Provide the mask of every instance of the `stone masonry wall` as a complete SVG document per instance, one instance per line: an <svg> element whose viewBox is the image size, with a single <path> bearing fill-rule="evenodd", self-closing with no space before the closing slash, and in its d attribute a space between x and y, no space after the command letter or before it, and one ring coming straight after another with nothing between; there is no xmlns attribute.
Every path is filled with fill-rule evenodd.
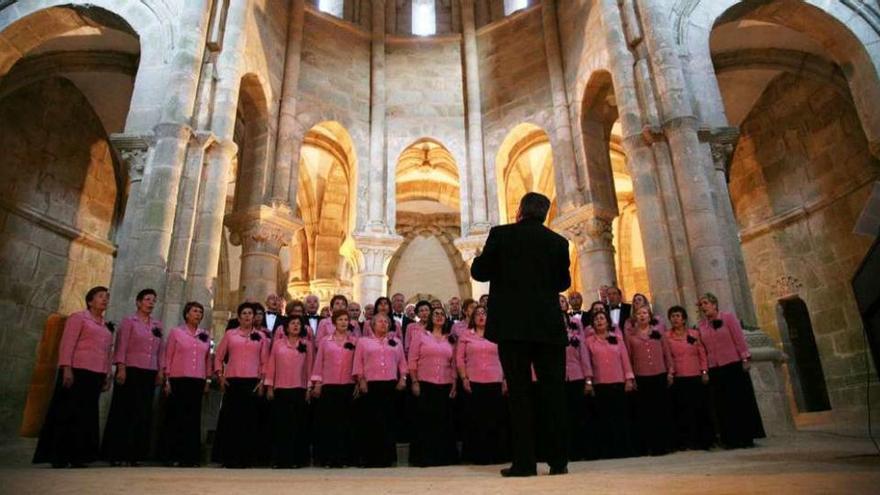
<svg viewBox="0 0 880 495"><path fill-rule="evenodd" d="M866 140L851 102L842 95L844 91L823 83L784 74L770 84L743 124L731 171L730 191L740 229L749 279L758 314L759 325L775 339L781 340L775 311L781 292L778 282L782 277L793 277L801 285L794 290L808 307L833 409L864 405L864 382L866 375L863 330L849 282L872 240L851 232L869 192L869 184L880 176L880 164L869 155Z"/></svg>
<svg viewBox="0 0 880 495"><path fill-rule="evenodd" d="M0 317L4 323L0 336L0 391L0 439L15 435L19 426L37 349L47 317L54 312L64 315L84 309L84 295L91 286L109 284L113 258L107 250L99 250L71 239L78 231L106 241L111 234L116 196L113 162L102 125L84 96L66 79L48 79L19 90L0 101L0 181ZM36 221L52 224L55 228L38 225ZM61 235L58 228L67 230L68 235Z"/></svg>

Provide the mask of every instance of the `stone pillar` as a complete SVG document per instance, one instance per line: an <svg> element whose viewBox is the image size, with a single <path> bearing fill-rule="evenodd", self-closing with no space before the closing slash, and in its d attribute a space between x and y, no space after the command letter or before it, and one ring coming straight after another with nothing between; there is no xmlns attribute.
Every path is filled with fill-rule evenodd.
<svg viewBox="0 0 880 495"><path fill-rule="evenodd" d="M562 67L556 5L556 0L542 0L542 14L545 50L553 105L553 120L555 128L551 131L554 137L553 160L556 176L557 206L560 212L583 204L583 181L579 175L574 153L573 137L569 117L569 104Z"/></svg>
<svg viewBox="0 0 880 495"><path fill-rule="evenodd" d="M485 164L483 142L482 115L477 44L473 0L461 0L462 38L462 54L463 58L465 86L468 152L467 180L471 194L469 200L470 211L468 233L478 234L487 232L490 227L488 211Z"/></svg>
<svg viewBox="0 0 880 495"><path fill-rule="evenodd" d="M385 74L386 64L385 41L385 0L372 0L371 75L370 143L370 155L368 177L368 204L365 228L368 232L381 233L388 233L390 230L385 218L386 153L386 93Z"/></svg>
<svg viewBox="0 0 880 495"><path fill-rule="evenodd" d="M724 246L728 262L728 271L733 291L734 305L737 314L744 323L749 326L754 326L758 324L756 312L750 289L747 272L739 236L739 229L731 201L728 187L729 169L738 137L738 131L734 128L725 128L712 133L710 140L714 166L714 183L716 207L718 214L718 220L723 230Z"/></svg>
<svg viewBox="0 0 880 495"><path fill-rule="evenodd" d="M294 218L289 208L282 206L272 206L258 205L247 210L227 215L224 221L231 231L231 244L242 245L240 286L242 299L261 301L270 293L278 293L279 254L282 247L288 245L296 231L302 227L302 222Z"/></svg>
<svg viewBox="0 0 880 495"><path fill-rule="evenodd" d="M722 307L731 307L734 300L733 290L729 279L723 237L723 230L718 222L716 208L711 195L713 188L708 175L713 168L711 155L698 138L698 123L693 110L679 55L679 50L668 24L668 10L661 4L645 0L636 0L641 20L642 31L647 50L651 57L651 68L660 110L662 128L672 155L677 186L685 221L695 277L699 292L710 291L716 294Z"/></svg>
<svg viewBox="0 0 880 495"><path fill-rule="evenodd" d="M478 250L482 250L488 237L488 234L482 234L456 239L454 244L461 254L463 260L466 264L469 273ZM483 294L488 294L490 289L490 283L486 282L480 282L470 277L471 287L471 294L473 299L478 299Z"/></svg>
<svg viewBox="0 0 880 495"><path fill-rule="evenodd" d="M366 304L371 304L379 297L386 294L388 282L387 271L388 264L403 241L403 237L396 235L354 234L353 238L358 252L358 265L354 283L354 290L355 300L361 302L362 306Z"/></svg>
<svg viewBox="0 0 880 495"><path fill-rule="evenodd" d="M232 165L237 155L237 145L231 140L217 141L210 145L206 152L206 161L205 178L197 208L195 226L189 260L188 274L186 284L186 301L198 301L205 306L206 313L203 320L206 324L212 322L212 311L215 300L215 281L218 271L221 245L223 241L223 222Z"/></svg>
<svg viewBox="0 0 880 495"><path fill-rule="evenodd" d="M752 357L750 372L759 409L764 427L768 436L778 436L793 432L795 427L788 396L782 367L786 360L784 353L777 348L771 338L766 334L758 329L745 329L744 332Z"/></svg>
<svg viewBox="0 0 880 495"><path fill-rule="evenodd" d="M132 310L132 303L130 299L132 280L131 275L132 251L136 243L133 234L142 214L143 193L142 188L143 176L152 136L142 135L112 134L110 140L120 160L128 170L128 187L126 204L121 225L116 234L117 244L117 254L110 286L112 296L107 318L113 321L118 321Z"/></svg>
<svg viewBox="0 0 880 495"><path fill-rule="evenodd" d="M166 283L164 313L161 318L167 329L181 323L181 312L185 302L185 290L189 258L192 245L196 219L197 204L202 186L202 175L205 159L205 148L213 142L214 136L209 132L196 132L188 149L178 199L168 265L168 279Z"/></svg>
<svg viewBox="0 0 880 495"><path fill-rule="evenodd" d="M121 295L127 299L133 299L133 295L139 290L148 287L155 289L160 294L157 314L162 315L168 259L174 225L175 207L177 201L186 150L192 135L192 130L189 126L178 124L160 124L154 129L155 143L147 164L143 184L143 211L136 230L132 234L136 241L132 249L134 266L131 293Z"/></svg>
<svg viewBox="0 0 880 495"><path fill-rule="evenodd" d="M296 205L300 151L303 136L296 119L298 85L300 73L302 43L304 27L304 8L305 0L292 0L290 4L286 53L276 146L272 198L273 203L285 203L289 205Z"/></svg>
<svg viewBox="0 0 880 495"><path fill-rule="evenodd" d="M580 274L584 294L598 294L601 285L615 285L617 280L614 256L612 225L614 215L589 205L578 208L562 214L554 220L552 227L571 241L575 246L581 267Z"/></svg>

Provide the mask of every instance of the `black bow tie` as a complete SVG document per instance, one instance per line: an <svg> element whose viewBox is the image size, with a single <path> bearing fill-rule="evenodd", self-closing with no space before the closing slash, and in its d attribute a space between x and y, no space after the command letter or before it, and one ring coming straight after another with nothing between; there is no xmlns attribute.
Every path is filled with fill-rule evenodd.
<svg viewBox="0 0 880 495"><path fill-rule="evenodd" d="M395 313L394 312L393 317L398 318L402 318L405 316L401 313Z"/></svg>
<svg viewBox="0 0 880 495"><path fill-rule="evenodd" d="M622 308L621 307L620 305L611 305L610 308L611 310L618 309L618 310Z"/></svg>
<svg viewBox="0 0 880 495"><path fill-rule="evenodd" d="M316 314L310 314L306 316L310 319L314 319L318 318L318 315Z"/></svg>
<svg viewBox="0 0 880 495"><path fill-rule="evenodd" d="M266 314L269 315L273 315L277 316L277 312L273 311L267 311Z"/></svg>

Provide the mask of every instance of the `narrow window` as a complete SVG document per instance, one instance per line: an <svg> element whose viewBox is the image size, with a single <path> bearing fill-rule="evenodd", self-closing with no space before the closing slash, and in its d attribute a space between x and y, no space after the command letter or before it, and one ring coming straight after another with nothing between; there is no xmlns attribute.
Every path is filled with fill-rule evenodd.
<svg viewBox="0 0 880 495"><path fill-rule="evenodd" d="M436 19L435 4L434 0L413 0L412 5L412 31L413 35L426 36L434 35L436 32Z"/></svg>
<svg viewBox="0 0 880 495"><path fill-rule="evenodd" d="M517 11L528 7L528 0L504 0L504 11L505 15L509 15Z"/></svg>
<svg viewBox="0 0 880 495"><path fill-rule="evenodd" d="M319 0L318 7L320 11L327 13L340 18L344 18L344 0Z"/></svg>

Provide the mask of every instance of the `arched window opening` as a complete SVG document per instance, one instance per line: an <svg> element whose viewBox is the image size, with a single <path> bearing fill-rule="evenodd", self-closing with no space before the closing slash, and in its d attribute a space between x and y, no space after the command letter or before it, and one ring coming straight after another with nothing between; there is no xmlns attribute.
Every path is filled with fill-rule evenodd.
<svg viewBox="0 0 880 495"><path fill-rule="evenodd" d="M420 36L430 36L436 34L436 13L434 0L413 0L412 9L412 34Z"/></svg>

